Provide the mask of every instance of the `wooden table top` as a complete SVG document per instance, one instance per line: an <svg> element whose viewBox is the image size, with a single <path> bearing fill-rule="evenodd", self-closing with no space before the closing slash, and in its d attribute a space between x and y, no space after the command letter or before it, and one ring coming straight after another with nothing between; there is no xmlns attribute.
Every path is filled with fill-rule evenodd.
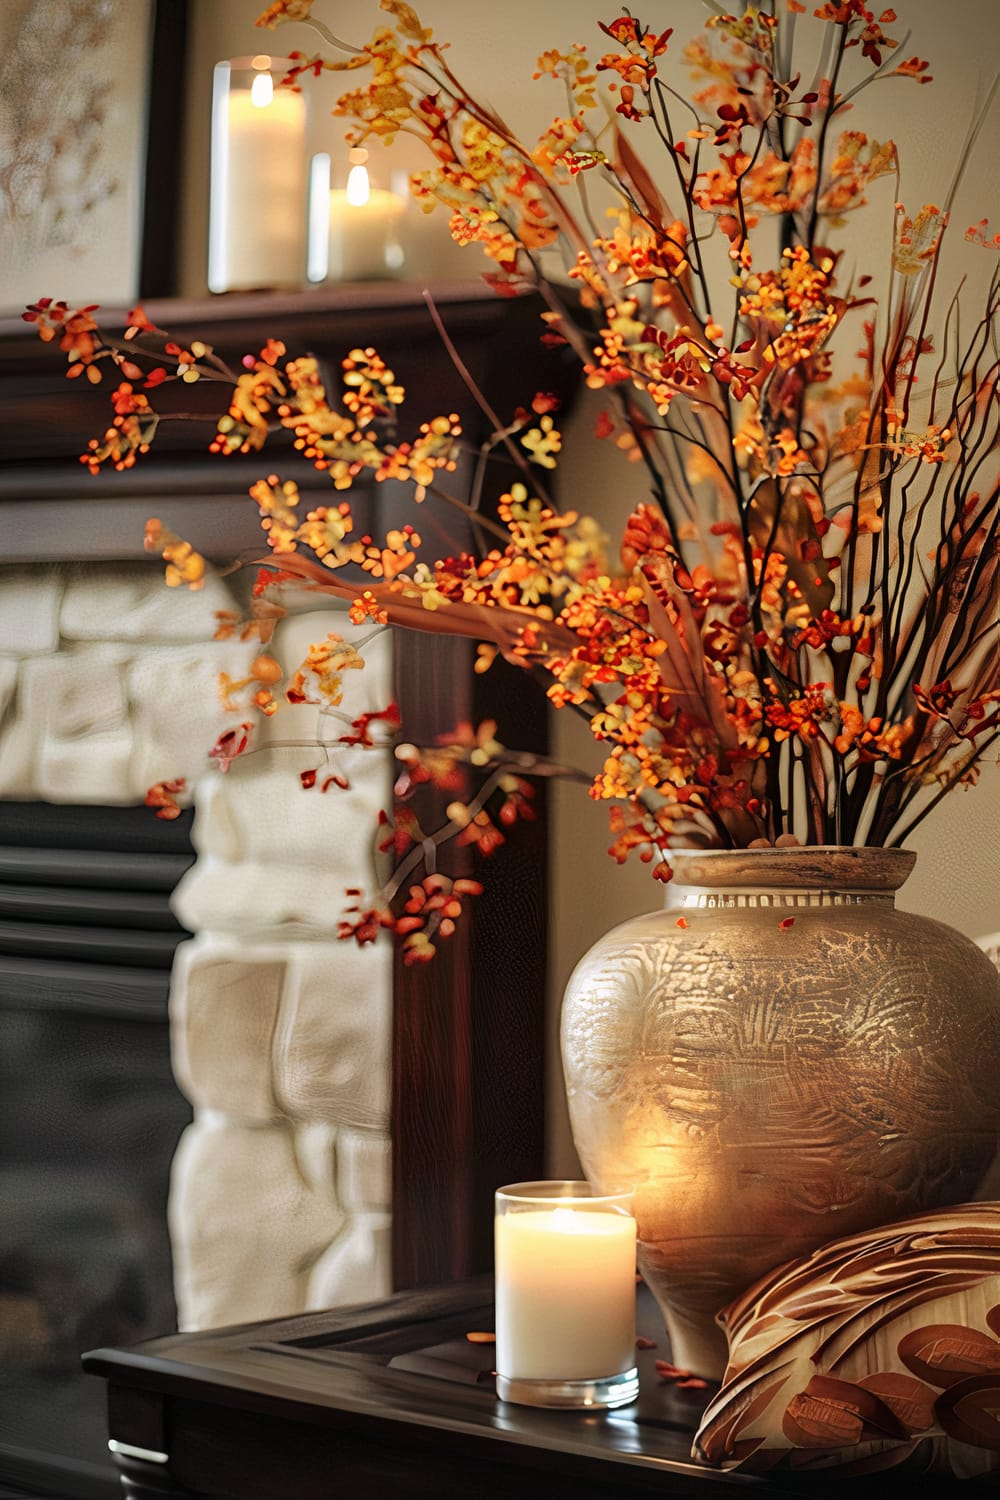
<svg viewBox="0 0 1000 1500"><path fill-rule="evenodd" d="M493 1329L492 1278L483 1277L453 1285L402 1293L383 1302L194 1334L174 1334L125 1349L100 1349L84 1356L84 1368L109 1382L109 1429L123 1472L132 1474L136 1486L125 1493L217 1496L245 1500L326 1500L338 1494L387 1498L387 1485L403 1485L407 1497L573 1495L575 1500L657 1494L663 1497L810 1496L876 1493L870 1481L831 1479L827 1488L820 1476L759 1477L708 1470L690 1458L691 1441L709 1391L681 1390L658 1377L654 1362L670 1353L652 1296L638 1288L637 1325L656 1347L637 1350L641 1394L634 1404L609 1412L543 1410L506 1404L495 1396L491 1344L470 1343L464 1335ZM877 1479L879 1497L913 1495L913 1476Z"/></svg>

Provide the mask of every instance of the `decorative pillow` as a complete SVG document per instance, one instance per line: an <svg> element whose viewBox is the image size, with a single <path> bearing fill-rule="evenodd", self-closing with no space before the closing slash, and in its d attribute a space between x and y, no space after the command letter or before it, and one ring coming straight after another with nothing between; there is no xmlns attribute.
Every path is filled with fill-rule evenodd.
<svg viewBox="0 0 1000 1500"><path fill-rule="evenodd" d="M716 1467L760 1472L780 1466L797 1470L837 1468L838 1473L866 1473L899 1465L971 1479L1000 1468L1000 1202L970 1204L924 1214L828 1244L805 1258L787 1263L761 1279L719 1315L729 1340L729 1361L720 1390L707 1407L694 1444L694 1455Z"/></svg>

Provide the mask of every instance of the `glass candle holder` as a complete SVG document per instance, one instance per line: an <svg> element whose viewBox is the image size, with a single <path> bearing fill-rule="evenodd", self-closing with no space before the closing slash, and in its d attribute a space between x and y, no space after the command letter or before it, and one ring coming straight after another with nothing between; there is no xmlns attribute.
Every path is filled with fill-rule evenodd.
<svg viewBox="0 0 1000 1500"><path fill-rule="evenodd" d="M383 180L366 148L354 148L342 159L333 160L325 153L313 157L311 172L308 280L312 282L352 282L399 277L404 271L404 256L399 232L406 206L405 185Z"/></svg>
<svg viewBox="0 0 1000 1500"><path fill-rule="evenodd" d="M287 60L262 54L220 62L214 69L212 114L208 284L210 291L300 288L305 281L308 187L306 101L301 93L277 86L292 64Z"/></svg>
<svg viewBox="0 0 1000 1500"><path fill-rule="evenodd" d="M596 1196L587 1182L556 1181L517 1184L498 1189L495 1200L495 1273L497 1394L504 1400L532 1406L576 1408L610 1408L633 1402L639 1391L635 1360L636 1228L630 1207L631 1193Z"/></svg>

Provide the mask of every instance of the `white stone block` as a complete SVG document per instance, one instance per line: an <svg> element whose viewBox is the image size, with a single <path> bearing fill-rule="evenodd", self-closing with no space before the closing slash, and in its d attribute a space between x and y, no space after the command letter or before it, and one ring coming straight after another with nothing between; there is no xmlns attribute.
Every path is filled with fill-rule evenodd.
<svg viewBox="0 0 1000 1500"><path fill-rule="evenodd" d="M392 1202L392 1145L388 1133L342 1129L337 1132L336 1151L336 1176L338 1200L347 1213L376 1210L388 1212Z"/></svg>
<svg viewBox="0 0 1000 1500"><path fill-rule="evenodd" d="M173 1071L180 1087L197 1108L217 1110L246 1121L267 1122L280 1114L274 1095L272 1077L272 1046L285 972L283 955L273 952L267 957L246 954L238 945L213 943L210 939L200 938L178 946L171 976L170 1016Z"/></svg>
<svg viewBox="0 0 1000 1500"><path fill-rule="evenodd" d="M293 937L324 937L334 931L346 905L345 888L358 887L371 892L375 878L373 854L379 810L390 805L390 758L384 753L353 751L343 760L351 781L350 789L303 790L298 770L317 764L316 751L289 750L235 765L223 776L211 772L198 784L193 838L200 857L175 891L175 909L187 927L270 934L282 931Z"/></svg>
<svg viewBox="0 0 1000 1500"><path fill-rule="evenodd" d="M383 1300L392 1292L391 1221L388 1214L359 1214L351 1218L342 1234L314 1265L309 1276L306 1294L306 1311Z"/></svg>
<svg viewBox="0 0 1000 1500"><path fill-rule="evenodd" d="M358 650L365 662L364 669L344 671L343 678L344 697L342 709L349 718L364 710L384 708L394 698L393 675L392 632L388 629L375 630L370 624L355 626L350 621L346 608L325 608L292 615L281 621L275 631L271 650L291 674L307 656L310 644L323 641L330 632L335 633ZM299 711L288 705L288 712Z"/></svg>
<svg viewBox="0 0 1000 1500"><path fill-rule="evenodd" d="M322 745L346 732L351 718L368 709L385 707L391 698L391 655L381 632L365 648L366 670L345 673L345 712L333 720L311 705L282 705L272 720L254 725L254 745L268 747L234 764L224 776L209 773L198 785L194 839L200 858L175 894L175 909L189 927L259 934L282 931L296 937L324 937L335 929L345 904L346 887L374 887L373 853L378 810L389 806L394 763L391 753ZM360 641L368 633L351 626L344 615L325 610L284 621L276 633L273 649L290 676L314 639L323 639L330 629ZM333 771L348 778L349 788L319 789ZM305 791L300 784L300 772L318 768L317 786Z"/></svg>
<svg viewBox="0 0 1000 1500"><path fill-rule="evenodd" d="M32 726L18 713L15 700L11 705L10 711L0 723L0 797L19 799L30 799L36 797L35 778L36 748L32 733ZM23 693L24 685L19 680L17 688L17 698Z"/></svg>
<svg viewBox="0 0 1000 1500"><path fill-rule="evenodd" d="M187 1331L298 1313L306 1309L312 1268L320 1264L344 1225L344 1217L332 1196L311 1190L297 1169L291 1129L280 1124L250 1129L216 1118L198 1121L183 1134L173 1163L169 1215L180 1329Z"/></svg>
<svg viewBox="0 0 1000 1500"><path fill-rule="evenodd" d="M194 881L204 860L213 861L222 866L239 864L245 854L240 821L234 814L233 805L232 772L220 773L212 771L197 780L192 838L199 860L174 892L174 908L191 930L201 927L223 928L226 924L211 920L195 901L187 915L188 895L192 883L202 884L202 880ZM227 877L220 871L216 878L222 881Z"/></svg>
<svg viewBox="0 0 1000 1500"><path fill-rule="evenodd" d="M34 655L55 652L59 643L58 619L64 579L56 565L29 567L0 566L0 650L11 655Z"/></svg>
<svg viewBox="0 0 1000 1500"><path fill-rule="evenodd" d="M293 1119L325 1121L339 1126L388 1131L390 1111L392 1006L390 952L360 951L352 942L290 944L284 990L273 1047L275 1095L281 1109Z"/></svg>
<svg viewBox="0 0 1000 1500"><path fill-rule="evenodd" d="M234 608L232 592L223 580L209 573L201 590L166 587L162 562L152 560L147 563L82 563L68 565L65 570L65 587L59 619L61 637L71 641L108 640L155 643L212 641L217 623L214 612Z"/></svg>
<svg viewBox="0 0 1000 1500"><path fill-rule="evenodd" d="M136 800L141 800L147 788L158 781L184 776L190 783L213 770L209 754L221 733L241 723L241 715L224 712L219 694L220 672L240 681L245 675L256 648L243 642L216 642L207 640L197 645L151 646L131 650L126 677L134 725L135 756L131 780ZM254 709L246 714L248 721L259 717Z"/></svg>
<svg viewBox="0 0 1000 1500"><path fill-rule="evenodd" d="M298 773L322 764L322 758L314 747L262 754L258 761L234 765L226 777L225 790L231 802L230 816L239 830L239 858L267 864L284 864L302 872L301 889L293 894L305 903L308 882L313 875L328 874L339 865L348 881L357 875L359 863L371 860L377 833L376 821L378 810L387 806L391 791L389 754L380 751L346 750L326 770L338 769L349 781L348 789L331 786L325 793L317 789L303 790ZM214 852L208 840L198 828L197 847L210 855ZM320 926L332 925L328 917Z"/></svg>
<svg viewBox="0 0 1000 1500"><path fill-rule="evenodd" d="M16 737L31 744L31 789L25 793L55 802L121 804L132 800L129 771L133 742L123 675L123 648L110 642L23 660L18 700Z"/></svg>

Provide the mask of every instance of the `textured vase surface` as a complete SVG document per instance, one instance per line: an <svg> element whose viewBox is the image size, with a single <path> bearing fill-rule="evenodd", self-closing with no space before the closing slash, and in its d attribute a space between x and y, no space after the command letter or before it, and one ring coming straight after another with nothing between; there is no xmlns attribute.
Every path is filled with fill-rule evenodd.
<svg viewBox="0 0 1000 1500"><path fill-rule="evenodd" d="M1000 1140L1000 975L978 946L942 923L896 910L894 895L916 858L906 851L853 848L791 848L678 854L673 858L683 905L628 921L604 936L578 964L567 987L562 1016L562 1050L573 1135L586 1175L599 1190L634 1187L641 1269L665 1316L676 1363L719 1379L727 1349L714 1315L767 1270L836 1238L973 1197Z"/></svg>

